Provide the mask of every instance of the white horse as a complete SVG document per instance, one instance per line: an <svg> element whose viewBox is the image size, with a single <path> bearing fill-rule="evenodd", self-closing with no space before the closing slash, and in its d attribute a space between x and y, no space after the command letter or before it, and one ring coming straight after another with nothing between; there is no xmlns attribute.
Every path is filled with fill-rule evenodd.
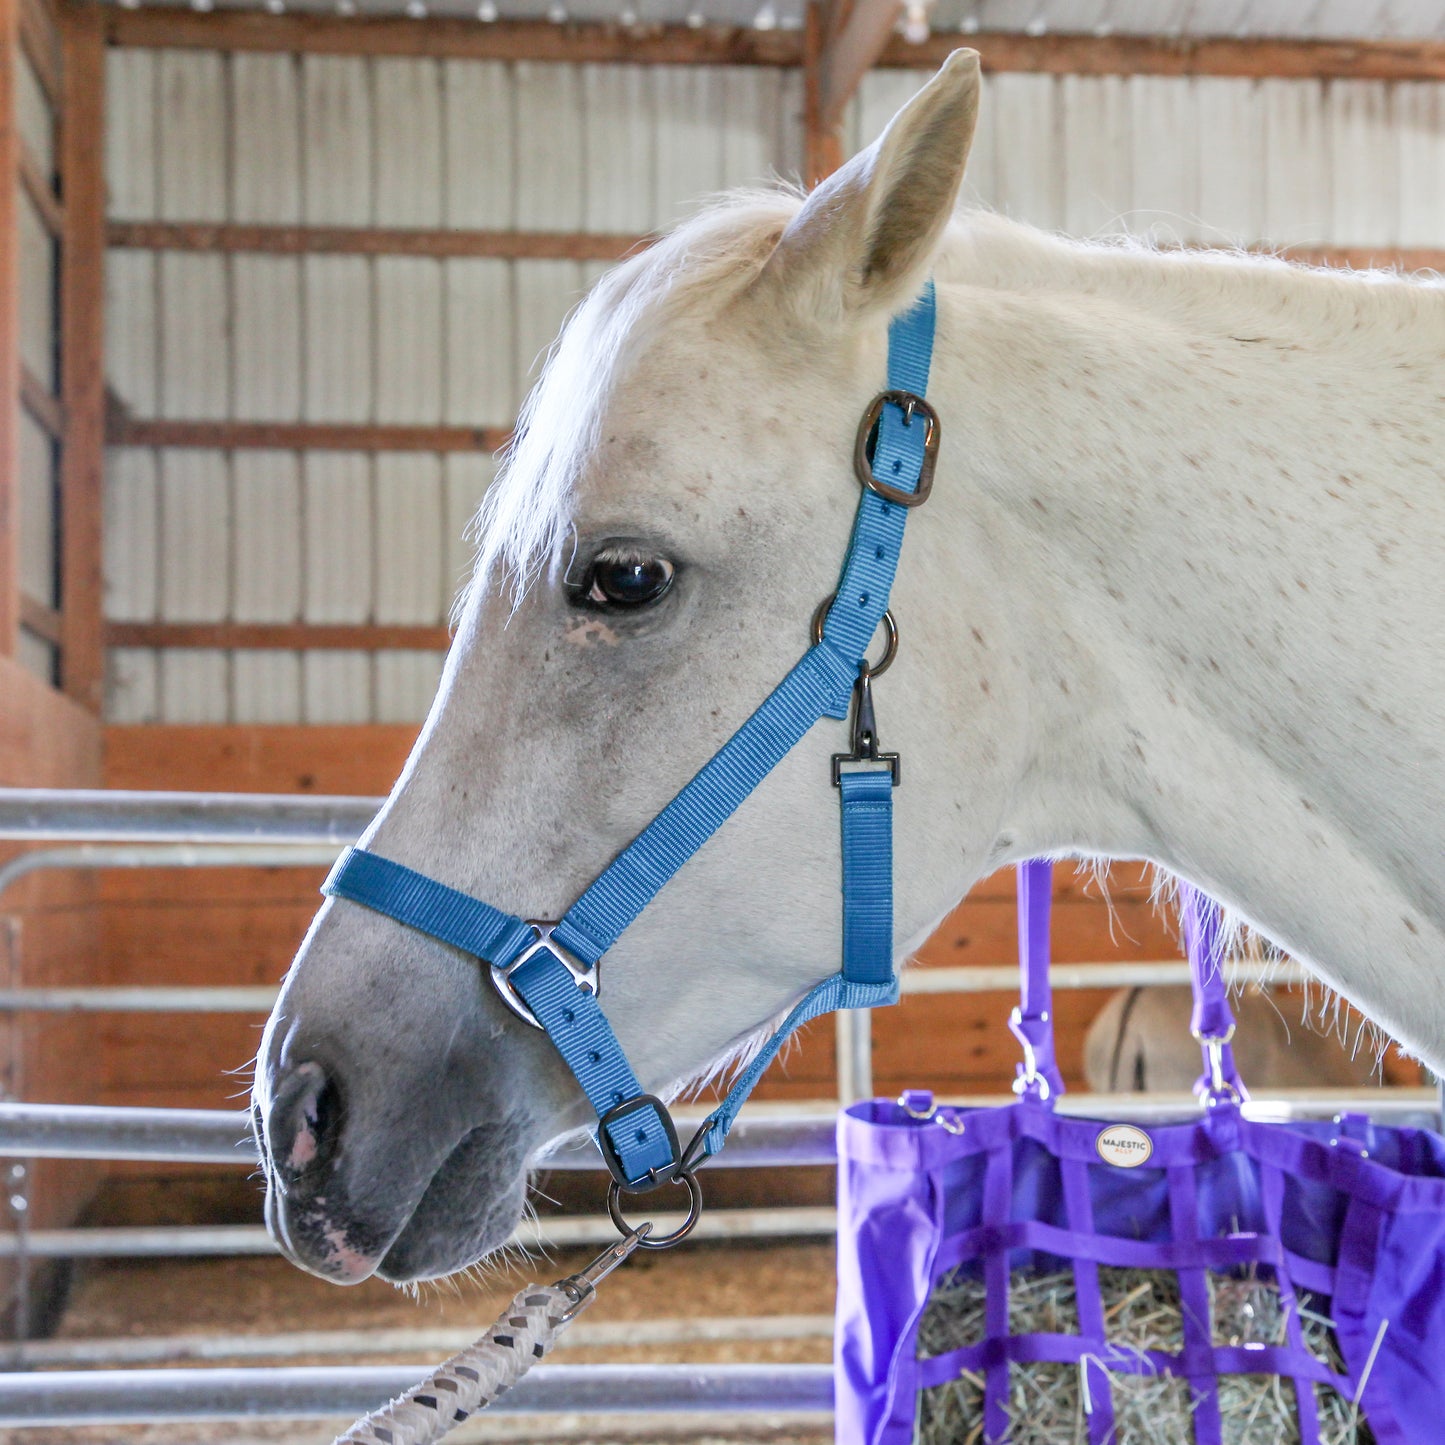
<svg viewBox="0 0 1445 1445"><path fill-rule="evenodd" d="M887 322L936 277L939 327L929 397L942 416L943 446L934 496L912 519L892 600L903 638L898 664L876 687L881 737L905 759L897 806L897 944L900 957L983 875L1018 858L1073 852L1148 860L1207 889L1431 1063L1445 1065L1445 483L1445 290L1381 275L1330 274L1243 255L1162 254L1133 245L1072 243L985 215L952 219L980 96L977 55L961 50L867 150L805 199L783 193L725 198L604 278L564 331L481 518L479 563L434 708L365 846L523 916L558 915L759 702L806 645L809 616L835 585L857 499L849 455L859 415L883 381ZM292 969L260 1052L254 1108L270 1157L269 1222L297 1262L335 1280L423 1278L457 1269L499 1244L520 1216L528 1159L590 1114L549 1040L508 1013L476 961L357 905L325 903ZM828 761L844 730L820 724L628 931L602 965L603 1004L645 1087L663 1093L734 1054L839 961L838 828Z"/></svg>

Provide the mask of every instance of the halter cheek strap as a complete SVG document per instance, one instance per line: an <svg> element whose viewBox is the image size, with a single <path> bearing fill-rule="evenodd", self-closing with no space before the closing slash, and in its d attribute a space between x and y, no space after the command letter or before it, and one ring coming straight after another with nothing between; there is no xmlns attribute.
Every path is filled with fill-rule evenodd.
<svg viewBox="0 0 1445 1445"><path fill-rule="evenodd" d="M618 1189L640 1190L682 1178L690 1184L695 1165L719 1150L743 1102L791 1032L812 1018L838 1008L873 1007L897 1002L892 933L892 791L898 780L897 757L879 754L872 716L871 677L866 650L886 613L908 511L928 496L938 444L938 420L925 401L933 341L936 305L931 281L917 304L889 326L888 386L863 417L857 444L857 469L863 488L837 591L826 607L814 643L754 713L554 925L525 921L403 866L356 847L344 852L321 890L325 895L358 903L485 961L504 1000L526 1021L546 1030L599 1117L598 1143ZM664 1104L643 1091L599 1003L600 959L667 881L689 860L821 717L845 719L855 700L854 750L833 759L842 817L843 958L840 970L804 995L683 1151Z"/></svg>

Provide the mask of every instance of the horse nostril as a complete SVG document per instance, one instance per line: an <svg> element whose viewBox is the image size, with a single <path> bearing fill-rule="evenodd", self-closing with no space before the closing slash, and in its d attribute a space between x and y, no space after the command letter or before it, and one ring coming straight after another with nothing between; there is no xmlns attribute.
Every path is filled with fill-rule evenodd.
<svg viewBox="0 0 1445 1445"><path fill-rule="evenodd" d="M293 1183L328 1160L334 1149L340 1121L339 1097L335 1086L322 1066L313 1062L304 1062L294 1067L279 1080L274 1091L269 1115L267 1137L270 1159L279 1177L287 1183Z"/></svg>

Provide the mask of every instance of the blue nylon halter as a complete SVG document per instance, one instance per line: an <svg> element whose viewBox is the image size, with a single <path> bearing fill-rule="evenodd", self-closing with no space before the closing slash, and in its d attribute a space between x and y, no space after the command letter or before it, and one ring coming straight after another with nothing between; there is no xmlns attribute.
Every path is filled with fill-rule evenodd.
<svg viewBox="0 0 1445 1445"><path fill-rule="evenodd" d="M515 1011L545 1029L599 1117L598 1142L617 1186L635 1191L690 1177L699 1162L721 1150L735 1116L786 1038L803 1023L834 1009L882 1006L898 1001L892 934L892 792L898 773L878 769L876 747L834 761L842 812L843 956L841 970L806 992L683 1151L665 1106L642 1090L597 998L598 961L669 879L688 861L820 718L844 719L855 691L862 703L869 675L864 653L886 612L910 503L888 498L927 494L921 486L936 447L936 419L925 402L935 326L935 289L930 281L920 299L889 326L888 390L874 402L861 430L859 472L864 484L837 591L823 619L820 637L753 714L632 843L608 865L554 926L535 925L360 847L345 850L322 888L323 894L363 905L486 962L503 997ZM870 464L861 447L876 412L877 431Z"/></svg>

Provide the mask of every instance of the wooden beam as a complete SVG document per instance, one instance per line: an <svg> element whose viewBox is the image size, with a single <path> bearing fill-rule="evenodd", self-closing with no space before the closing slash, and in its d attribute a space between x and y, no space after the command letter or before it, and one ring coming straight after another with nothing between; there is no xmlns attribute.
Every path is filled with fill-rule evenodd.
<svg viewBox="0 0 1445 1445"><path fill-rule="evenodd" d="M827 131L835 131L841 126L847 106L855 94L863 76L877 63L893 36L902 7L900 0L855 0L848 18L836 35L823 49L819 64L818 121Z"/></svg>
<svg viewBox="0 0 1445 1445"><path fill-rule="evenodd" d="M827 36L833 28L838 0L809 0L805 12L803 45L805 176L808 186L812 187L839 168L844 159L839 128L825 124L822 117L822 70L827 51Z"/></svg>
<svg viewBox="0 0 1445 1445"><path fill-rule="evenodd" d="M122 418L111 420L106 441L113 445L219 449L337 450L341 451L494 452L507 444L511 431L502 428L431 425L185 421Z"/></svg>
<svg viewBox="0 0 1445 1445"><path fill-rule="evenodd" d="M111 44L149 48L190 48L284 52L600 63L795 66L800 56L799 36L787 30L724 26L636 25L509 20L484 23L469 18L433 17L422 23L401 15L344 17L312 13L279 15L228 9L205 13L156 5L133 10L107 6L107 35Z"/></svg>
<svg viewBox="0 0 1445 1445"><path fill-rule="evenodd" d="M436 257L476 257L512 259L614 260L652 241L652 236L629 233L553 232L382 228L118 221L106 227L108 245L121 248L231 253L390 255Z"/></svg>
<svg viewBox="0 0 1445 1445"><path fill-rule="evenodd" d="M63 206L56 194L49 178L45 177L34 160L22 147L18 159L18 168L21 184L48 233L57 240L63 235L65 223Z"/></svg>
<svg viewBox="0 0 1445 1445"><path fill-rule="evenodd" d="M65 429L65 415L62 403L29 368L22 365L20 379L20 399L26 410L54 441L59 441L63 438Z"/></svg>
<svg viewBox="0 0 1445 1445"><path fill-rule="evenodd" d="M442 626L405 625L263 624L230 622L212 623L126 623L107 623L103 634L109 647L232 649L390 651L394 650L444 651L450 646L451 633Z"/></svg>
<svg viewBox="0 0 1445 1445"><path fill-rule="evenodd" d="M14 656L17 646L20 608L19 589L19 427L18 404L20 385L18 294L18 188L19 140L16 125L16 62L19 40L19 0L0 0L0 659Z"/></svg>
<svg viewBox="0 0 1445 1445"><path fill-rule="evenodd" d="M54 112L58 115L63 107L63 68L58 24L52 11L42 0L21 0L19 11L19 25L20 43Z"/></svg>
<svg viewBox="0 0 1445 1445"><path fill-rule="evenodd" d="M61 672L63 691L82 706L98 714L102 703L104 659L102 632L102 483L105 437L105 393L103 343L105 232L105 187L103 171L105 56L102 10L97 0L76 0L64 10L62 32L65 99L61 114L59 150L65 221L60 260L60 374L65 433L61 454L61 594L63 625Z"/></svg>
<svg viewBox="0 0 1445 1445"><path fill-rule="evenodd" d="M1445 249L1422 248L1321 246L1288 246L1279 253L1286 259L1315 265L1349 267L1355 269L1395 269L1405 273L1428 271L1445 274Z"/></svg>
<svg viewBox="0 0 1445 1445"><path fill-rule="evenodd" d="M1348 41L1214 37L1108 36L990 31L971 34L936 32L919 45L894 35L883 51L877 64L892 68L934 69L954 50L964 45L980 51L984 71L1084 75L1213 76L1247 78L1445 80L1445 41Z"/></svg>
<svg viewBox="0 0 1445 1445"><path fill-rule="evenodd" d="M116 45L363 55L456 56L485 59L658 64L734 64L797 68L804 63L804 34L794 30L735 27L638 26L512 21L485 23L460 18L346 17L311 14L272 15L235 10L196 11L161 5L130 10L107 6L107 39ZM1445 41L1342 41L1104 35L937 32L920 45L893 35L877 61L886 68L934 69L953 49L966 45L981 50L985 70L1088 75L1191 75L1402 80L1445 79Z"/></svg>
<svg viewBox="0 0 1445 1445"><path fill-rule="evenodd" d="M27 594L22 593L20 599L20 623L27 630L58 647L62 645L63 638L61 614L58 610L33 598Z"/></svg>

